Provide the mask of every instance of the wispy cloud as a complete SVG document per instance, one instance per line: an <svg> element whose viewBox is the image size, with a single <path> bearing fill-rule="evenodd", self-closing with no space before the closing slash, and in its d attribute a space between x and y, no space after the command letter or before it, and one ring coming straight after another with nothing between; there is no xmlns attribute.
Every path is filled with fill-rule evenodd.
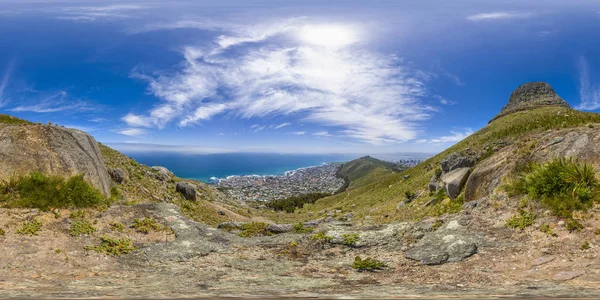
<svg viewBox="0 0 600 300"><path fill-rule="evenodd" d="M326 131L319 131L321 132L317 132L313 133L314 136L325 137L329 137L333 136Z"/></svg>
<svg viewBox="0 0 600 300"><path fill-rule="evenodd" d="M275 129L279 129L290 125L292 124L288 122L280 124L276 126L275 125Z"/></svg>
<svg viewBox="0 0 600 300"><path fill-rule="evenodd" d="M61 15L57 16L56 19L68 20L78 22L91 22L101 20L116 20L130 18L135 16L134 12L147 8L146 6L131 4L111 4L113 5L97 6L88 6L66 7L61 10Z"/></svg>
<svg viewBox="0 0 600 300"><path fill-rule="evenodd" d="M10 100L5 97L5 90L10 80L14 64L14 60L11 60L8 65L0 82L0 107L4 107L9 101Z"/></svg>
<svg viewBox="0 0 600 300"><path fill-rule="evenodd" d="M592 85L590 77L589 64L584 56L580 56L577 64L579 72L579 82L580 104L576 106L577 109L588 110L595 110L600 108L600 86L596 85Z"/></svg>
<svg viewBox="0 0 600 300"><path fill-rule="evenodd" d="M65 91L59 91L44 98L33 104L27 104L21 105L8 109L8 111L17 112L53 113L58 112L76 113L79 112L98 112L103 110L103 106L97 105L84 100L74 99Z"/></svg>
<svg viewBox="0 0 600 300"><path fill-rule="evenodd" d="M362 36L355 26L344 24L306 24L294 19L275 24L246 26L244 30L223 33L215 40L213 46L185 47L182 52L185 59L180 70L149 75L135 69L131 76L147 81L151 92L164 101L145 114L134 115L146 121L136 125L142 128L151 125L161 128L174 121L181 126L192 125L217 114L227 112L229 116L241 118L258 118L277 115L281 116L296 115L304 121L345 128L340 133L352 138L376 144L414 139L418 131L415 123L430 118L431 108L421 104L419 98L427 93L419 73L404 66L401 59L393 55L386 55L363 48L357 42ZM282 37L271 41L270 37Z"/></svg>
<svg viewBox="0 0 600 300"><path fill-rule="evenodd" d="M533 14L529 13L504 12L492 12L488 13L481 13L473 15L467 16L466 18L471 21L478 22L476 21L497 20L506 19L523 18L527 18L533 16Z"/></svg>
<svg viewBox="0 0 600 300"><path fill-rule="evenodd" d="M472 134L473 134L473 130L470 128L466 128L462 130L464 131L451 131L449 135L443 136L429 140L430 143L455 143L460 141Z"/></svg>
<svg viewBox="0 0 600 300"><path fill-rule="evenodd" d="M304 131L296 131L294 132L290 132L290 134L295 135L305 135L306 132Z"/></svg>
<svg viewBox="0 0 600 300"><path fill-rule="evenodd" d="M117 131L116 132L123 135L135 137L144 135L148 134L148 131L144 129L138 128L128 128L126 129L125 129Z"/></svg>

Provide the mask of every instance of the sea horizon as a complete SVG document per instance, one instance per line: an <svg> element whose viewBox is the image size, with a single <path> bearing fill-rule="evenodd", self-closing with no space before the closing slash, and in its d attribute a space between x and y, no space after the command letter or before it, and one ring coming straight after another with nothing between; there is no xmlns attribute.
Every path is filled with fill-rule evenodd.
<svg viewBox="0 0 600 300"><path fill-rule="evenodd" d="M287 172L303 168L314 167L329 163L346 162L369 154L300 154L278 153L222 153L196 154L169 152L124 152L129 156L141 163L150 166L162 166L168 168L178 177L201 181L207 183L213 183L215 178L221 179L233 176L278 176L283 175ZM375 154L369 156L388 161L398 161L404 159L425 159L431 155L427 153L397 153L395 154Z"/></svg>

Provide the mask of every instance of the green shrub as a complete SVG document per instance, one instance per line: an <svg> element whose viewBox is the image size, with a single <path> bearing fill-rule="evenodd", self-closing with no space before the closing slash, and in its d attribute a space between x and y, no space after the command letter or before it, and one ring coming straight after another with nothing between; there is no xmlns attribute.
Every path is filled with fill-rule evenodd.
<svg viewBox="0 0 600 300"><path fill-rule="evenodd" d="M440 228L443 224L443 221L439 219L437 219L432 225L432 230L435 231Z"/></svg>
<svg viewBox="0 0 600 300"><path fill-rule="evenodd" d="M133 223L131 227L135 229L135 231L140 233L147 234L151 232L152 231L161 231L166 229L165 226L164 226L160 224L156 221L152 219L147 218L139 219L135 218Z"/></svg>
<svg viewBox="0 0 600 300"><path fill-rule="evenodd" d="M360 256L356 256L354 261L351 267L358 271L371 271L378 270L382 269L386 267L385 263L379 260L368 257L362 260Z"/></svg>
<svg viewBox="0 0 600 300"><path fill-rule="evenodd" d="M77 211L72 211L69 216L69 219L76 220L81 220L85 218L86 214L87 213L83 210L75 210Z"/></svg>
<svg viewBox="0 0 600 300"><path fill-rule="evenodd" d="M302 195L289 197L284 199L280 199L272 201L266 204L266 206L276 211L284 211L288 213L293 213L296 208L301 208L307 203L311 204L324 197L331 196L331 194L327 193L308 193Z"/></svg>
<svg viewBox="0 0 600 300"><path fill-rule="evenodd" d="M101 244L98 246L86 246L86 250L92 250L101 253L105 253L109 255L118 256L124 254L128 254L136 249L131 240L127 238L119 239L102 236L101 239Z"/></svg>
<svg viewBox="0 0 600 300"><path fill-rule="evenodd" d="M93 226L93 224L88 221L82 220L77 220L79 221L74 221L71 223L69 232L71 236L75 236L73 237L84 235L90 235L94 233L97 229Z"/></svg>
<svg viewBox="0 0 600 300"><path fill-rule="evenodd" d="M17 230L17 233L23 235L37 236L42 225L42 222L34 218L32 221L25 221L21 229Z"/></svg>
<svg viewBox="0 0 600 300"><path fill-rule="evenodd" d="M550 236L556 236L556 235L553 229L552 230L548 224L544 224L540 226L540 231Z"/></svg>
<svg viewBox="0 0 600 300"><path fill-rule="evenodd" d="M506 221L506 227L517 228L521 230L525 228L534 224L536 217L536 215L530 212L526 212L522 210L519 210L519 214L512 217Z"/></svg>
<svg viewBox="0 0 600 300"><path fill-rule="evenodd" d="M584 228L582 224L576 220L571 218L572 219L567 219L565 222L565 228L570 232L579 231Z"/></svg>
<svg viewBox="0 0 600 300"><path fill-rule="evenodd" d="M6 233L4 229L0 228L0 236L4 236Z"/></svg>
<svg viewBox="0 0 600 300"><path fill-rule="evenodd" d="M540 201L546 206L551 209L554 214L561 217L571 217L574 210L585 210L590 207L597 195L598 180L596 178L594 167L588 164L580 163L577 160L560 158L543 165L534 163L530 163L525 167L520 168L520 172L512 183L508 185L507 190L510 196L521 194L527 194L532 199Z"/></svg>
<svg viewBox="0 0 600 300"><path fill-rule="evenodd" d="M355 234L343 234L343 240L344 238L343 244L350 247L355 246L355 245L358 241L359 237L359 234Z"/></svg>
<svg viewBox="0 0 600 300"><path fill-rule="evenodd" d="M330 242L334 239L332 238L334 237L326 235L325 231L321 231L315 234L316 235L311 236L311 240L316 241L321 241Z"/></svg>
<svg viewBox="0 0 600 300"><path fill-rule="evenodd" d="M125 230L125 228L123 224L117 222L109 224L112 231L117 231L123 233Z"/></svg>
<svg viewBox="0 0 600 300"><path fill-rule="evenodd" d="M591 248L591 244L590 246L589 242L585 241L581 246L580 249L583 250L587 250Z"/></svg>
<svg viewBox="0 0 600 300"><path fill-rule="evenodd" d="M416 194L413 192L409 191L405 191L404 196L405 194L405 198L409 201L411 201L415 199L416 198Z"/></svg>
<svg viewBox="0 0 600 300"><path fill-rule="evenodd" d="M440 179L443 172L441 168L436 168L435 171L435 177L436 179Z"/></svg>
<svg viewBox="0 0 600 300"><path fill-rule="evenodd" d="M314 230L313 229L309 227L305 227L303 222L298 222L292 226L292 232L301 234L306 233L310 233Z"/></svg>
<svg viewBox="0 0 600 300"><path fill-rule="evenodd" d="M600 229L596 229L598 230L595 230L594 234L596 235L600 235Z"/></svg>
<svg viewBox="0 0 600 300"><path fill-rule="evenodd" d="M266 230L269 224L262 222L252 222L250 223L246 223L241 226L241 231L238 235L242 237L265 236L269 236L273 234L272 233Z"/></svg>
<svg viewBox="0 0 600 300"><path fill-rule="evenodd" d="M48 210L52 208L71 208L94 207L108 202L100 192L91 186L84 180L82 175L73 176L67 179L63 177L54 175L48 176L39 172L34 172L28 175L12 178L0 184L0 202L5 202L8 207L19 208L35 208L43 210Z"/></svg>

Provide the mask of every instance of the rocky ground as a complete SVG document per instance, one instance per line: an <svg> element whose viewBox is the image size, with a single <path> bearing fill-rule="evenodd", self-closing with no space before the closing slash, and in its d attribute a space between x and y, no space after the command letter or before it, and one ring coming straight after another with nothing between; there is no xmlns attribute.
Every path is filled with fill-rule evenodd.
<svg viewBox="0 0 600 300"><path fill-rule="evenodd" d="M176 206L164 203L127 206L114 206L105 212L89 211L86 218L95 222L96 232L88 236L73 237L69 235L70 212L40 213L35 211L3 209L0 213L0 227L6 231L0 240L0 297L186 297L217 296L346 297L467 296L496 295L595 296L600 279L600 262L597 251L598 237L593 233L599 225L594 211L587 216L584 230L571 233L553 217L539 217L536 224L521 231L503 225L515 209L506 197L496 196L468 203L461 213L438 219L383 225L360 225L345 221L322 222L312 233L298 234L289 232L270 236L243 238L236 234L191 221L184 217ZM138 249L130 254L112 256L84 249L86 245L98 245L100 236L130 237ZM357 272L351 266L355 256L376 258L386 263L388 267L376 272ZM134 218L151 218L173 230L159 230L143 234L130 227ZM36 237L16 234L23 221L35 216L44 224ZM539 224L552 224L556 236L550 236L538 230ZM315 241L310 238L319 230L332 237L331 241ZM344 245L346 236L357 232L358 238L353 245ZM124 233L112 230L110 224L117 222L125 225ZM588 242L590 249L580 249L584 241Z"/></svg>

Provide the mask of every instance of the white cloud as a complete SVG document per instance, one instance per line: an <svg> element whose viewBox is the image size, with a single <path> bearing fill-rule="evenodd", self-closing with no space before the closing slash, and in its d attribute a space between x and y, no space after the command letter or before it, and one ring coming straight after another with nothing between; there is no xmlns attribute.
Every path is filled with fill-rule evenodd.
<svg viewBox="0 0 600 300"><path fill-rule="evenodd" d="M148 131L144 129L136 128L127 128L129 129L124 129L116 132L123 135L135 137L144 135L148 134Z"/></svg>
<svg viewBox="0 0 600 300"><path fill-rule="evenodd" d="M295 132L290 132L290 134L297 135L305 135L306 132L304 131L297 131Z"/></svg>
<svg viewBox="0 0 600 300"><path fill-rule="evenodd" d="M150 118L155 127L163 127L176 119L182 127L220 113L228 112L231 117L246 118L258 118L279 115L296 115L305 121L344 128L340 133L355 139L376 144L414 139L418 132L416 123L429 118L432 109L421 104L418 98L426 93L420 76L403 66L401 59L395 56L385 55L359 47L360 43L354 41L362 36L354 31L355 25L336 24L313 38L307 36L329 26L321 24L300 24L297 18L277 24L250 26L243 30L231 32L218 38L213 47L185 47L182 52L185 59L180 70L149 75L134 70L132 76L147 81L151 92L163 101L140 118ZM323 34L334 40L342 31L345 36L331 45ZM233 52L227 49L245 43ZM272 41L266 39L279 35L283 37ZM315 26L312 30L304 31L307 25ZM259 39L262 43L246 44Z"/></svg>
<svg viewBox="0 0 600 300"><path fill-rule="evenodd" d="M579 75L579 82L580 104L576 106L577 109L588 110L595 110L600 108L600 86L596 85L593 86L590 81L590 76L589 65L584 56L580 56L578 63Z"/></svg>
<svg viewBox="0 0 600 300"><path fill-rule="evenodd" d="M288 122L280 124L276 126L275 125L275 129L278 129L291 125L291 123L286 123Z"/></svg>
<svg viewBox="0 0 600 300"><path fill-rule="evenodd" d="M251 132L256 133L264 130L265 128L266 130L266 126L264 126L257 124L255 124L250 127Z"/></svg>
<svg viewBox="0 0 600 300"><path fill-rule="evenodd" d="M460 141L467 137L473 133L473 130L469 128L465 128L463 132L456 131L452 131L451 130L450 135L438 137L438 138L431 139L429 142L432 143L455 143Z"/></svg>
<svg viewBox="0 0 600 300"><path fill-rule="evenodd" d="M319 131L321 132L317 132L313 133L314 136L325 137L329 137L333 136L326 131Z"/></svg>
<svg viewBox="0 0 600 300"><path fill-rule="evenodd" d="M0 82L0 107L2 107L6 105L8 101L10 100L5 98L4 93L10 79L14 63L14 61L11 61L5 71L1 81Z"/></svg>
<svg viewBox="0 0 600 300"><path fill-rule="evenodd" d="M59 91L43 99L39 103L20 105L10 109L7 111L18 112L26 112L47 113L64 112L68 113L81 112L98 112L103 110L102 106L93 104L87 101L76 99L72 99L66 91Z"/></svg>
<svg viewBox="0 0 600 300"><path fill-rule="evenodd" d="M57 19L68 20L76 22L90 22L100 20L112 20L125 19L134 17L133 12L147 8L145 6L130 4L112 4L114 5L96 6L88 6L66 7L61 10L62 15L56 17Z"/></svg>
<svg viewBox="0 0 600 300"><path fill-rule="evenodd" d="M435 95L434 98L438 99L440 104L445 105L453 105L457 103L449 100L444 97L439 95Z"/></svg>
<svg viewBox="0 0 600 300"><path fill-rule="evenodd" d="M467 16L467 19L471 21L478 21L493 20L506 19L523 18L527 18L532 16L532 14L530 13L524 13L504 12L493 12L489 13L481 13L473 15Z"/></svg>

